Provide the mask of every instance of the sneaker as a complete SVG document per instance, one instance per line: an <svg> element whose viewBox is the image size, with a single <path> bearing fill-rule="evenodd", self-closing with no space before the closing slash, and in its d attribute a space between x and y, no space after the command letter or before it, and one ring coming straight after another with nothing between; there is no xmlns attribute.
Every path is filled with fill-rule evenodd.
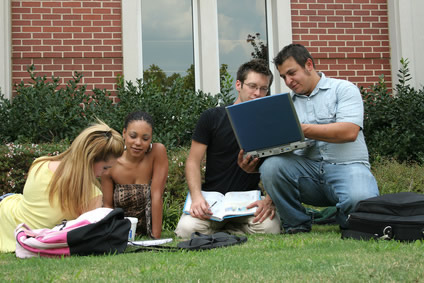
<svg viewBox="0 0 424 283"><path fill-rule="evenodd" d="M284 235L285 234L291 234L304 233L308 233L312 230L310 228L302 227L292 227L285 229Z"/></svg>

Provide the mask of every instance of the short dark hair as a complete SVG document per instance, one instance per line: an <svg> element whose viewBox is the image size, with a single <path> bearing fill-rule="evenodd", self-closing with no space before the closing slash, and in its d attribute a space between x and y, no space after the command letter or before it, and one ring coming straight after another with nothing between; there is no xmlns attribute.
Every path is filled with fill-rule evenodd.
<svg viewBox="0 0 424 283"><path fill-rule="evenodd" d="M269 86L270 84L271 86L273 79L273 75L266 61L262 59L254 59L250 61L245 63L240 66L237 72L237 78L235 78L243 83L244 81L247 77L248 73L252 71L258 73L262 74L270 78Z"/></svg>
<svg viewBox="0 0 424 283"><path fill-rule="evenodd" d="M154 126L153 118L146 112L139 110L135 110L137 111L132 112L129 114L127 116L124 123L124 129L127 129L128 126L131 122L136 121L144 121L148 123L152 128L153 131L153 124Z"/></svg>
<svg viewBox="0 0 424 283"><path fill-rule="evenodd" d="M274 63L277 68L281 65L288 59L291 57L303 68L305 67L307 60L307 59L311 59L313 64L314 69L315 68L315 64L313 59L310 53L309 52L303 45L299 44L290 44L286 46L274 57L273 61Z"/></svg>

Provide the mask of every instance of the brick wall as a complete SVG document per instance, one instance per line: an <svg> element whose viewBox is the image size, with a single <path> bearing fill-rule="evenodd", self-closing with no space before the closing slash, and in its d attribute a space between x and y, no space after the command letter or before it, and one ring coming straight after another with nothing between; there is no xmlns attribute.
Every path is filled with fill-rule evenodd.
<svg viewBox="0 0 424 283"><path fill-rule="evenodd" d="M30 1L12 0L12 76L13 82L28 81L29 77L26 71L28 65L34 64L38 75L58 76L66 83L72 76L74 71L82 72L84 76L82 83L87 84L87 89L97 88L113 90L116 82L116 76L122 73L121 11L121 0L88 0L58 1L50 0Z"/></svg>
<svg viewBox="0 0 424 283"><path fill-rule="evenodd" d="M293 36L293 41L305 45L314 57L317 69L324 72L328 76L346 79L360 86L367 87L378 81L379 75L384 74L389 87L391 87L390 52L389 40L387 0L291 0Z"/></svg>
<svg viewBox="0 0 424 283"><path fill-rule="evenodd" d="M35 64L37 73L41 75L60 76L65 82L71 78L74 70L84 73L83 83L87 84L89 90L94 87L111 90L115 87L116 76L122 72L121 9L121 0L42 0L36 1L12 0L12 53L13 83L29 79L26 69L29 64ZM347 79L361 86L367 87L378 81L378 76L384 74L390 88L391 84L387 0L291 0L293 35L293 41L304 44L310 50L316 61L317 69L324 72L329 76Z"/></svg>

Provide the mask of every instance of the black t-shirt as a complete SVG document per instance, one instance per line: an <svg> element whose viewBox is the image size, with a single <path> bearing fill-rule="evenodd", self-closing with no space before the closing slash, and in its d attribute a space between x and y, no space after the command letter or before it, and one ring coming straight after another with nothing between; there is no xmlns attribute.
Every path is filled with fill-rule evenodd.
<svg viewBox="0 0 424 283"><path fill-rule="evenodd" d="M258 189L258 185L261 175L257 173L251 174L246 173L238 166L237 161L238 154L240 150L224 107L217 107L209 109L202 113L197 123L192 139L203 144L207 145L206 160L206 167L205 182L202 186L202 190L207 191L216 191L224 194L229 191L245 191Z"/></svg>

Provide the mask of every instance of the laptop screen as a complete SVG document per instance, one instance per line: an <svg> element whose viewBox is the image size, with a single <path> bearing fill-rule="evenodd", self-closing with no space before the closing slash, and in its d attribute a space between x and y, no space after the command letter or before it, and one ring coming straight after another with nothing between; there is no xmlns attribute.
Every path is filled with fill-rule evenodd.
<svg viewBox="0 0 424 283"><path fill-rule="evenodd" d="M282 94L278 94L248 101L226 107L227 112L238 142L240 147L246 152L281 146L295 142L303 141L304 137L298 119L290 94L286 93Z"/></svg>

